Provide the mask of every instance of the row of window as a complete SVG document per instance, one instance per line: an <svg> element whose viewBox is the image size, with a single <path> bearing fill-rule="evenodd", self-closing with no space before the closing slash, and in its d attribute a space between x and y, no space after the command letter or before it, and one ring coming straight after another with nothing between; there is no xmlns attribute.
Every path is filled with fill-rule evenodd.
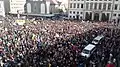
<svg viewBox="0 0 120 67"><path fill-rule="evenodd" d="M68 17L75 19L77 17L75 16L71 16L71 15ZM84 17L80 16L80 20L81 19ZM112 15L114 16L118 16L117 15L117 14ZM107 13L108 17L110 13ZM119 17L120 17L120 14L118 14Z"/></svg>
<svg viewBox="0 0 120 67"><path fill-rule="evenodd" d="M15 9L20 8L22 7L20 7L11 7L12 9L17 8Z"/></svg>
<svg viewBox="0 0 120 67"><path fill-rule="evenodd" d="M74 11L70 11L70 14L83 14L83 12L82 12L76 11L78 12Z"/></svg>
<svg viewBox="0 0 120 67"><path fill-rule="evenodd" d="M14 3L11 3L11 5L22 5L24 4L20 4L16 3L18 4Z"/></svg>
<svg viewBox="0 0 120 67"><path fill-rule="evenodd" d="M76 16L68 16L71 18L76 19ZM79 19L82 19L84 17L80 16Z"/></svg>
<svg viewBox="0 0 120 67"><path fill-rule="evenodd" d="M9 2L25 2L27 0L12 0Z"/></svg>
<svg viewBox="0 0 120 67"><path fill-rule="evenodd" d="M76 11L70 11L70 14L83 14L83 12L78 12L80 11L74 12ZM120 14L112 14L114 15L112 16L117 16L118 15L120 18ZM108 14L109 14L109 13L108 12Z"/></svg>
<svg viewBox="0 0 120 67"><path fill-rule="evenodd" d="M97 9L102 10L100 9L107 10L111 10L112 8L112 3L94 3L90 2L92 3L86 3L86 9ZM114 10L120 10L120 5L116 4L114 6ZM119 8L118 9L118 7L119 7Z"/></svg>
<svg viewBox="0 0 120 67"><path fill-rule="evenodd" d="M76 4L77 6L77 8L83 8L85 6L83 4L75 3L70 3L70 8L76 8Z"/></svg>
<svg viewBox="0 0 120 67"><path fill-rule="evenodd" d="M117 16L118 15L120 18L120 14L112 14L114 15L112 16Z"/></svg>
<svg viewBox="0 0 120 67"><path fill-rule="evenodd" d="M86 5L86 9L96 9L103 10L101 9L106 10L111 10L112 8L112 3L99 3L95 2L97 3L90 2L92 3L87 2ZM70 8L83 8L85 6L83 4L79 3L70 3ZM114 10L120 10L120 5L119 4L115 4L114 6ZM118 9L118 7L119 7L119 8Z"/></svg>
<svg viewBox="0 0 120 67"><path fill-rule="evenodd" d="M42 0L28 0L31 1L44 1Z"/></svg>
<svg viewBox="0 0 120 67"><path fill-rule="evenodd" d="M71 16L71 15L68 17L75 19L78 17L75 16ZM81 19L84 17L80 16L78 18ZM119 18L120 16L120 14L118 14ZM106 14L109 15L109 13ZM116 17L116 14L114 14L115 15ZM115 20L114 18L113 20Z"/></svg>

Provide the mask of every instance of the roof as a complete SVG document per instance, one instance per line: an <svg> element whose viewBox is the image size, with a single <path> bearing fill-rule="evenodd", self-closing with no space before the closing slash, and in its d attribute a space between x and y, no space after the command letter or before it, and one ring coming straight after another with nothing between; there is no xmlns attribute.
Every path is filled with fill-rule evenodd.
<svg viewBox="0 0 120 67"><path fill-rule="evenodd" d="M55 15L53 14L19 14L21 15L25 15L36 16L40 16L49 17L53 17ZM17 14L15 13L10 13L13 14Z"/></svg>
<svg viewBox="0 0 120 67"><path fill-rule="evenodd" d="M57 0L47 0L45 1L50 1L50 4L58 4Z"/></svg>
<svg viewBox="0 0 120 67"><path fill-rule="evenodd" d="M98 36L93 40L99 40L105 36L102 35L100 35Z"/></svg>
<svg viewBox="0 0 120 67"><path fill-rule="evenodd" d="M37 16L39 16L50 17L54 16L54 14L24 14L26 15Z"/></svg>
<svg viewBox="0 0 120 67"><path fill-rule="evenodd" d="M83 49L91 50L96 46L92 44L90 44L88 45Z"/></svg>

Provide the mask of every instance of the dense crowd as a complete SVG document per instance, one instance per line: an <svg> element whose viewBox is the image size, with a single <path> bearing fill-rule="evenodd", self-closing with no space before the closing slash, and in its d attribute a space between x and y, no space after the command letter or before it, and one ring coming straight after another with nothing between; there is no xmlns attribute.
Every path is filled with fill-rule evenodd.
<svg viewBox="0 0 120 67"><path fill-rule="evenodd" d="M112 29L102 27L107 24L105 23L94 23L88 22L90 23L84 21L80 22L62 21L57 21L45 20L43 21L35 21L31 23L26 23L26 24L22 26L16 25L11 26L11 28L6 28L4 27L0 29L0 58L1 66L8 67L17 67L15 66L22 67L79 67L86 59L82 57L81 56L80 54L83 48L89 43L93 40L93 38L97 36L97 35L104 34L106 37L105 41L103 43L98 49L99 53L95 53L100 57L98 58L102 59L102 56L106 57L104 64L106 64L108 61L108 56L111 52L114 57L118 54L114 52L117 51L119 52L119 50L115 50L118 49L119 49L119 36L120 30L118 29L114 31L114 28L111 34L111 31ZM112 52L111 49L113 49ZM112 48L117 48L115 49ZM97 60L99 59L94 59Z"/></svg>
<svg viewBox="0 0 120 67"><path fill-rule="evenodd" d="M91 35L97 36L101 34L105 36L104 40L102 40L102 43L98 45L96 45L97 49L97 50L93 55L93 57L89 60L95 63L93 64L92 62L92 64L96 66L94 67L104 67L108 64L112 64L115 65L111 67L119 67L120 56L119 51L120 53L120 45L119 47L120 43L120 37L119 39L120 35L119 36L120 32L120 29L118 28L112 27L114 28L109 27L111 28L107 27L102 27L98 28L94 30L93 30ZM99 65L101 62L101 66ZM88 37L87 34L86 37ZM88 32L89 33L92 31Z"/></svg>

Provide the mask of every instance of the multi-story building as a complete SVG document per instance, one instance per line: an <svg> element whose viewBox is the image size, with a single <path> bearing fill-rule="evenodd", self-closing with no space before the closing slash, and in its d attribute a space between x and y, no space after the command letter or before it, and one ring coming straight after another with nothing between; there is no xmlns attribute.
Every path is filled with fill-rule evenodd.
<svg viewBox="0 0 120 67"><path fill-rule="evenodd" d="M55 0L27 0L26 3L25 8L25 12L28 14L48 14L55 13L56 12L55 7L57 5L57 1Z"/></svg>
<svg viewBox="0 0 120 67"><path fill-rule="evenodd" d="M108 21L114 20L118 21L120 18L120 0L69 0L68 3L69 6L68 9L69 18L75 19L79 19L92 20L100 21L103 20L105 21L110 20Z"/></svg>
<svg viewBox="0 0 120 67"><path fill-rule="evenodd" d="M10 7L9 2L9 0L0 0L0 15L4 17L5 17L5 14L8 14L10 9L9 5Z"/></svg>
<svg viewBox="0 0 120 67"><path fill-rule="evenodd" d="M4 1L0 0L0 16L6 17L5 16L5 10Z"/></svg>
<svg viewBox="0 0 120 67"><path fill-rule="evenodd" d="M19 12L21 14L25 13L24 12L24 8L26 1L27 0L10 0L10 13L17 14Z"/></svg>
<svg viewBox="0 0 120 67"><path fill-rule="evenodd" d="M10 11L10 0L2 0L4 1L5 12L7 15Z"/></svg>
<svg viewBox="0 0 120 67"><path fill-rule="evenodd" d="M65 13L67 11L68 7L68 0L59 0L57 1L61 4L59 4L59 8L62 9Z"/></svg>

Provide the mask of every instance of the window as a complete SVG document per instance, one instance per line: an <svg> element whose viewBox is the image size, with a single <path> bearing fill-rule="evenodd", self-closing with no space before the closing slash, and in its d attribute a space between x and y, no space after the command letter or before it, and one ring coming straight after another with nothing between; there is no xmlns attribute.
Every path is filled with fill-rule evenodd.
<svg viewBox="0 0 120 67"><path fill-rule="evenodd" d="M116 14L112 15L115 16L116 16Z"/></svg>
<svg viewBox="0 0 120 67"><path fill-rule="evenodd" d="M79 14L79 12L76 13Z"/></svg>
<svg viewBox="0 0 120 67"><path fill-rule="evenodd" d="M103 9L106 10L106 3L103 4Z"/></svg>
<svg viewBox="0 0 120 67"><path fill-rule="evenodd" d="M79 18L82 19L82 16Z"/></svg>
<svg viewBox="0 0 120 67"><path fill-rule="evenodd" d="M70 11L70 15L72 12L73 11Z"/></svg>
<svg viewBox="0 0 120 67"><path fill-rule="evenodd" d="M79 8L80 4L79 6L79 2L77 5L77 8Z"/></svg>
<svg viewBox="0 0 120 67"><path fill-rule="evenodd" d="M111 8L111 3L108 3L108 10L112 9Z"/></svg>
<svg viewBox="0 0 120 67"><path fill-rule="evenodd" d="M89 7L89 3L86 3L86 9L90 8Z"/></svg>
<svg viewBox="0 0 120 67"><path fill-rule="evenodd" d="M74 8L76 8L76 3L74 3Z"/></svg>
<svg viewBox="0 0 120 67"><path fill-rule="evenodd" d="M115 21L115 19L112 20Z"/></svg>
<svg viewBox="0 0 120 67"><path fill-rule="evenodd" d="M75 14L75 11L73 11L73 14Z"/></svg>
<svg viewBox="0 0 120 67"><path fill-rule="evenodd" d="M75 19L75 16L72 17Z"/></svg>
<svg viewBox="0 0 120 67"><path fill-rule="evenodd" d="M120 9L120 4L119 6L119 11Z"/></svg>
<svg viewBox="0 0 120 67"><path fill-rule="evenodd" d="M110 13L107 13L107 19L109 20Z"/></svg>
<svg viewBox="0 0 120 67"><path fill-rule="evenodd" d="M120 14L117 15L120 16Z"/></svg>
<svg viewBox="0 0 120 67"><path fill-rule="evenodd" d="M99 3L99 8L101 11L102 4L103 3Z"/></svg>
<svg viewBox="0 0 120 67"><path fill-rule="evenodd" d="M72 8L72 3L70 3L70 8Z"/></svg>
<svg viewBox="0 0 120 67"><path fill-rule="evenodd" d="M97 3L95 3L94 9L97 9Z"/></svg>
<svg viewBox="0 0 120 67"><path fill-rule="evenodd" d="M90 53L89 50L84 49L83 52L83 53L88 54Z"/></svg>
<svg viewBox="0 0 120 67"><path fill-rule="evenodd" d="M83 4L81 4L81 8L83 8Z"/></svg>
<svg viewBox="0 0 120 67"><path fill-rule="evenodd" d="M93 3L90 3L90 9L94 8L93 7Z"/></svg>
<svg viewBox="0 0 120 67"><path fill-rule="evenodd" d="M80 13L83 14L83 12Z"/></svg>
<svg viewBox="0 0 120 67"><path fill-rule="evenodd" d="M117 10L118 5L116 3L115 6L115 10Z"/></svg>

